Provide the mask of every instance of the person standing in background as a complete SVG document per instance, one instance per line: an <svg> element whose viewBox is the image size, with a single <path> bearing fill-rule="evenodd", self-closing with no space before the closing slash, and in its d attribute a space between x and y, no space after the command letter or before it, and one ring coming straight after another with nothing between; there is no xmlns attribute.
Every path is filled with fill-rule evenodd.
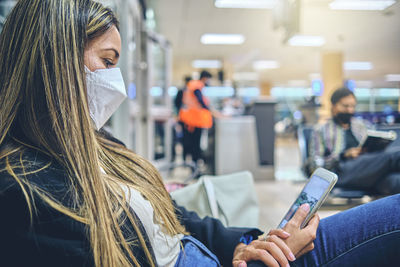
<svg viewBox="0 0 400 267"><path fill-rule="evenodd" d="M184 79L184 86L178 90L177 94L174 100L174 105L175 109L174 111L175 121L173 127L172 157L171 162L175 162L176 155L175 146L179 143L183 144L183 124L179 119L179 113L182 106L183 100L183 94L186 90L189 82L192 80L191 76L185 76Z"/></svg>
<svg viewBox="0 0 400 267"><path fill-rule="evenodd" d="M189 82L193 80L192 79L191 76L185 76L184 79L184 86L178 90L177 94L174 100L175 112L175 113L179 118L179 113L182 106L183 100L183 94L186 90Z"/></svg>
<svg viewBox="0 0 400 267"><path fill-rule="evenodd" d="M185 161L188 154L192 155L192 160L196 165L201 157L200 141L201 137L202 129L207 129L212 127L213 123L212 118L212 114L209 108L209 102L207 98L203 96L202 89L209 84L208 83L212 76L208 71L202 71L200 75L200 80L196 80L190 81L187 85L187 89L183 92L182 105L179 114L179 119L183 124L183 156Z"/></svg>

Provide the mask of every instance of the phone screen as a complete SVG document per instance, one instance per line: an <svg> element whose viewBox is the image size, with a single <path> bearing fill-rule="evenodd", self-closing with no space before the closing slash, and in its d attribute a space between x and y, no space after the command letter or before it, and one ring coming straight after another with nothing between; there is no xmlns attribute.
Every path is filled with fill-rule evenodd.
<svg viewBox="0 0 400 267"><path fill-rule="evenodd" d="M310 211L312 210L319 200L324 194L324 193L330 185L329 181L315 175L313 175L305 186L297 199L283 219L277 228L283 228L286 224L293 216L297 210L302 204L307 203L310 205Z"/></svg>

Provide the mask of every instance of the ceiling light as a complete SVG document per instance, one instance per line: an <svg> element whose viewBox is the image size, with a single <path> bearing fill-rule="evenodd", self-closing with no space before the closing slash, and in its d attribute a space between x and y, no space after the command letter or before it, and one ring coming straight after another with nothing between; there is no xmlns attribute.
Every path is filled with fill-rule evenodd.
<svg viewBox="0 0 400 267"><path fill-rule="evenodd" d="M194 60L192 63L192 67L195 68L211 68L216 69L221 68L222 64L220 60Z"/></svg>
<svg viewBox="0 0 400 267"><path fill-rule="evenodd" d="M252 81L257 81L259 78L259 74L256 72L237 72L233 74L233 79L237 81L239 80Z"/></svg>
<svg viewBox="0 0 400 267"><path fill-rule="evenodd" d="M269 60L259 60L261 61L257 61L253 62L253 69L257 70L268 69L275 69L280 67L280 65L277 61Z"/></svg>
<svg viewBox="0 0 400 267"><path fill-rule="evenodd" d="M256 9L273 9L277 4L277 0L215 0L215 6L218 8L237 8Z"/></svg>
<svg viewBox="0 0 400 267"><path fill-rule="evenodd" d="M332 2L329 5L331 9L340 10L383 10L394 4L397 1L393 0L336 0Z"/></svg>
<svg viewBox="0 0 400 267"><path fill-rule="evenodd" d="M201 43L208 45L213 45L217 44L222 45L237 45L241 44L245 41L245 37L243 35L239 34L205 34L201 36Z"/></svg>
<svg viewBox="0 0 400 267"><path fill-rule="evenodd" d="M393 0L336 0L330 3L330 7L331 9L344 10L383 10L389 7L395 3L397 1Z"/></svg>
<svg viewBox="0 0 400 267"><path fill-rule="evenodd" d="M316 47L321 46L325 44L325 39L321 36L317 36L299 35L295 35L288 40L289 45L294 46L307 46Z"/></svg>
<svg viewBox="0 0 400 267"><path fill-rule="evenodd" d="M386 81L391 82L396 82L400 81L400 74L389 74L385 76Z"/></svg>
<svg viewBox="0 0 400 267"><path fill-rule="evenodd" d="M371 62L364 62L354 61L352 62L344 62L344 69L347 70L369 70L373 69L373 66Z"/></svg>

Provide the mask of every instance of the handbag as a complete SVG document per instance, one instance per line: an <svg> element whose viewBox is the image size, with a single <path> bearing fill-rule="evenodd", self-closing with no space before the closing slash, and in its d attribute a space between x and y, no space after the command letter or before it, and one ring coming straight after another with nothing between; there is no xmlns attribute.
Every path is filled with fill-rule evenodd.
<svg viewBox="0 0 400 267"><path fill-rule="evenodd" d="M254 182L252 174L247 171L225 175L215 176L203 176L195 183L178 190L171 192L172 198L176 201L178 205L185 207L187 210L194 211L202 218L209 216L219 219L225 226L234 227L258 227L259 210L258 203L254 186Z"/></svg>

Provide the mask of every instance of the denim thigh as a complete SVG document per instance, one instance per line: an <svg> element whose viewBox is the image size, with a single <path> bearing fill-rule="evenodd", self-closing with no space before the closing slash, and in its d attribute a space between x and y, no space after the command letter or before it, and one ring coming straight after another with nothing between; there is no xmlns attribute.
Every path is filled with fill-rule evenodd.
<svg viewBox="0 0 400 267"><path fill-rule="evenodd" d="M315 246L314 250L295 261L291 266L338 266L342 267L351 266L400 266L400 194L391 196L356 207L321 220L317 233L317 237L314 242Z"/></svg>

